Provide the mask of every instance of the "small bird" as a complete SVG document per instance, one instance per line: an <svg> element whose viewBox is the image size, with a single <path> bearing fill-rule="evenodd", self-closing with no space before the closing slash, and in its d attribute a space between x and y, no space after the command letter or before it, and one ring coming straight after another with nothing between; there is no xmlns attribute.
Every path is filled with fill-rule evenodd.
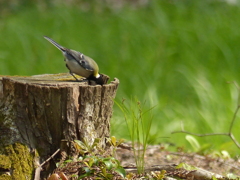
<svg viewBox="0 0 240 180"><path fill-rule="evenodd" d="M96 62L91 58L77 51L65 48L66 47L63 47L56 42L50 38L46 36L43 37L46 39L56 47L62 52L64 57L65 57L64 61L66 62L66 66L69 70L70 74L78 81L78 80L74 74L84 77L88 80L92 80L96 82L96 84L102 85L104 84L103 79L101 74L99 74L99 68Z"/></svg>

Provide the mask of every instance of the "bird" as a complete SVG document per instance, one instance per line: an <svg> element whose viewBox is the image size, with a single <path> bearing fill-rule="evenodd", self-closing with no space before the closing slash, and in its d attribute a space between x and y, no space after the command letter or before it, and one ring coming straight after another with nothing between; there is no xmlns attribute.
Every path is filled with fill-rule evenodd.
<svg viewBox="0 0 240 180"><path fill-rule="evenodd" d="M102 85L104 84L103 77L100 73L99 75L99 68L96 62L91 58L87 56L80 52L70 49L64 47L60 45L52 39L46 36L43 37L47 40L57 48L61 51L64 57L64 61L66 62L66 66L69 70L69 73L77 80L75 81L79 81L74 74L84 77L90 82L92 80L96 82L96 84Z"/></svg>

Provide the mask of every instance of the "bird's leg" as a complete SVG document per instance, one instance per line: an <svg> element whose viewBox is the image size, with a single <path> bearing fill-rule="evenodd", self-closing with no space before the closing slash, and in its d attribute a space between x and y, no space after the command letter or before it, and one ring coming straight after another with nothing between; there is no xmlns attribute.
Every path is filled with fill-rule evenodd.
<svg viewBox="0 0 240 180"><path fill-rule="evenodd" d="M70 71L69 73L77 80L75 81L79 81L74 74Z"/></svg>
<svg viewBox="0 0 240 180"><path fill-rule="evenodd" d="M74 75L71 71L67 64L66 63L66 67L69 69L69 73L77 80L75 81L79 81L76 77L75 75L74 77Z"/></svg>

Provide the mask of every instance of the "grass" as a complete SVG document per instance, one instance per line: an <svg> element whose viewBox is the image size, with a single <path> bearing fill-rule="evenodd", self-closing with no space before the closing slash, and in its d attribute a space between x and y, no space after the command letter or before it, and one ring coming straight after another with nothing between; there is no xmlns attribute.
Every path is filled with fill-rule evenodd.
<svg viewBox="0 0 240 180"><path fill-rule="evenodd" d="M42 36L47 35L66 47L80 51L96 60L100 67L101 72L110 76L119 78L121 83L117 95L117 101L126 98L137 97L141 102L145 101L150 108L156 105L153 111L154 118L150 137L154 143L166 142L172 142L179 146L185 146L187 151L191 149L183 134L171 135L171 131L180 130L182 121L186 130L199 133L226 132L231 121L237 102L237 89L227 81L235 81L239 83L240 51L240 35L239 30L240 4L232 5L223 2L211 0L205 1L199 1L185 0L181 1L151 0L148 5L135 8L127 5L119 9L112 9L102 4L92 4L87 8L80 5L68 6L62 4L49 6L37 7L32 6L20 7L11 14L2 16L0 23L0 75L32 75L37 74L67 72L60 52L49 44ZM226 150L235 155L240 152L228 138L220 137L197 138L200 145L211 144L213 149ZM128 137L124 116L116 105L112 123L112 134L118 137ZM240 126L237 120L234 130L236 138L240 140L240 133L236 134Z"/></svg>
<svg viewBox="0 0 240 180"><path fill-rule="evenodd" d="M131 144L137 169L138 173L139 174L143 173L145 169L145 155L150 139L149 137L152 125L152 120L153 118L151 112L153 108L147 109L145 109L144 105L146 104L139 102L136 98L132 98L130 102L125 102L125 100L122 101L122 103L115 102L117 105L121 110L124 116L126 125L127 125L128 132L131 142Z"/></svg>

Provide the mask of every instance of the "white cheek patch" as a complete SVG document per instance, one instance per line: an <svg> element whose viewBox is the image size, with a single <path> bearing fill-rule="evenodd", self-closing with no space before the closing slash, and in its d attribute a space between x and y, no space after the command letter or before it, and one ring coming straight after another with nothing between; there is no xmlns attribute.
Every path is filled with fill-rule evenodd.
<svg viewBox="0 0 240 180"><path fill-rule="evenodd" d="M100 76L101 75L97 74L96 78L99 78Z"/></svg>
<svg viewBox="0 0 240 180"><path fill-rule="evenodd" d="M80 58L83 59L84 57L83 53L82 55L81 53Z"/></svg>

